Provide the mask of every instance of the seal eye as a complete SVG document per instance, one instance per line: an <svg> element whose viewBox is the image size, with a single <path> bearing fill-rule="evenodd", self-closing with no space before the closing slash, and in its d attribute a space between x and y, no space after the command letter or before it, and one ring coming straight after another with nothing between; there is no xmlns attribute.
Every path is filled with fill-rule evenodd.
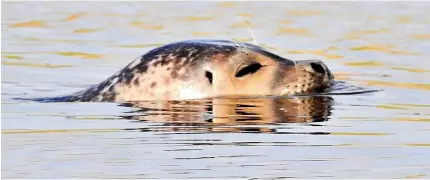
<svg viewBox="0 0 430 180"><path fill-rule="evenodd" d="M248 74L251 74L256 72L262 67L264 67L260 64L258 63L254 63L249 65L237 72L235 76L238 77L242 77Z"/></svg>
<svg viewBox="0 0 430 180"><path fill-rule="evenodd" d="M208 79L210 84L212 84L213 78L212 77L212 73L208 71L205 72L205 77Z"/></svg>

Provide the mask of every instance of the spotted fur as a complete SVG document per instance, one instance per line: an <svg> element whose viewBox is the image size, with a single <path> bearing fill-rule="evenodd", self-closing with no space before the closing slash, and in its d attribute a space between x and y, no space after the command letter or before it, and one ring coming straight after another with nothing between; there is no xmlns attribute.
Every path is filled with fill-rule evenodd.
<svg viewBox="0 0 430 180"><path fill-rule="evenodd" d="M271 88L275 92L287 94L296 93L301 93L327 85L328 80L333 78L328 69L324 64L327 74L319 74L305 68L297 70L296 62L283 58L260 47L251 44L220 40L188 40L169 44L153 49L130 63L120 71L99 84L69 96L62 97L61 101L117 101L187 99L201 98L219 95L241 95L239 84L243 83L252 84L248 87L244 87L243 95L253 95L253 91L257 92L259 86L267 87L265 91L255 95L265 94L272 95ZM236 72L241 64L257 61L267 64L263 68L272 68L273 71L257 74L255 81L249 80L235 79L230 75ZM299 70L303 76L309 76L304 81L297 76ZM300 83L307 83L310 88L298 87ZM217 81L208 80L207 72Z"/></svg>

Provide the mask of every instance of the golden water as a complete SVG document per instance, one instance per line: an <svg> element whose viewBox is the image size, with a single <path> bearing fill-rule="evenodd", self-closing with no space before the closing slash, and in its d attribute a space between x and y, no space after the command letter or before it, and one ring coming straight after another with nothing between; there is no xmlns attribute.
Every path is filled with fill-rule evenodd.
<svg viewBox="0 0 430 180"><path fill-rule="evenodd" d="M312 178L429 178L430 160L430 123L430 65L429 61L430 19L428 2L176 2L3 2L2 8L2 178L276 178L289 177ZM363 94L326 97L304 97L292 99L262 98L156 102L141 102L137 104L96 103L41 103L16 101L11 98L55 96L75 92L103 80L126 65L133 59L153 48L164 44L187 39L225 39L253 43L248 25L252 30L259 45L289 59L321 59L327 64L338 79L357 85L383 91Z"/></svg>

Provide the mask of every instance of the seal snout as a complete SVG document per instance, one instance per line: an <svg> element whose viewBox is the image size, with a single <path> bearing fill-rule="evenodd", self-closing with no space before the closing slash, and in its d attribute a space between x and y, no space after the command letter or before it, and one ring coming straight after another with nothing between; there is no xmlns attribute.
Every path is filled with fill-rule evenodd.
<svg viewBox="0 0 430 180"><path fill-rule="evenodd" d="M325 64L325 63L319 60L303 60L299 61L296 61L295 72L295 80L291 82L281 91L281 95L300 95L304 94L321 92L325 89L330 86L330 81L334 78L329 69Z"/></svg>
<svg viewBox="0 0 430 180"><path fill-rule="evenodd" d="M300 70L303 70L312 75L313 76L320 76L324 78L322 79L329 80L330 80L334 78L332 74L327 66L323 61L317 60L303 60L301 61L297 61L296 63L298 67L296 67Z"/></svg>

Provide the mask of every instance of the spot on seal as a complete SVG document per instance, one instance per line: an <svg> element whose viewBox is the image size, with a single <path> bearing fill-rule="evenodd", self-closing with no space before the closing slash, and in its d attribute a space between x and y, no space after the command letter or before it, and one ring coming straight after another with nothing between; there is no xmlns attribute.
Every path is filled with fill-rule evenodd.
<svg viewBox="0 0 430 180"><path fill-rule="evenodd" d="M177 71L172 71L171 74L171 78L175 79L179 76L178 75Z"/></svg>
<svg viewBox="0 0 430 180"><path fill-rule="evenodd" d="M139 86L140 83L138 78L137 77L134 81L134 85L137 86Z"/></svg>
<svg viewBox="0 0 430 180"><path fill-rule="evenodd" d="M150 86L152 88L153 88L158 84L156 82L152 82Z"/></svg>

